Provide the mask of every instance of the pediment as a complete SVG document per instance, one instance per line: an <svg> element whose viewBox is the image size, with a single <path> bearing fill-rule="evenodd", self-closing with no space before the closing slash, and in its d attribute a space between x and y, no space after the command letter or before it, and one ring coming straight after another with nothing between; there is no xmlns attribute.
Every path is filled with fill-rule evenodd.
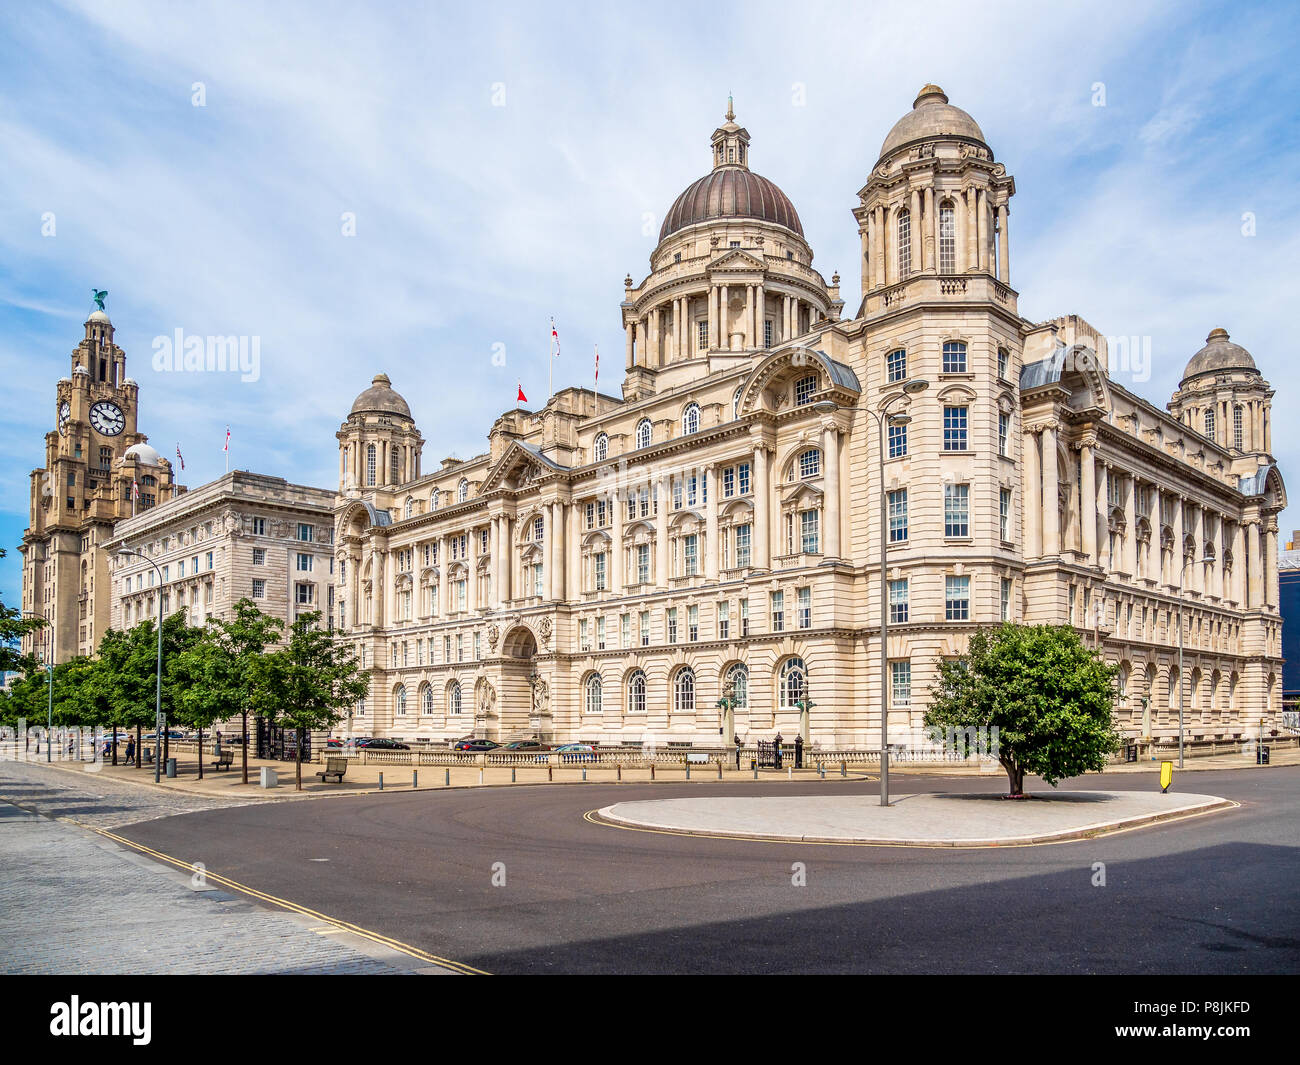
<svg viewBox="0 0 1300 1065"><path fill-rule="evenodd" d="M731 249L708 265L708 273L711 275L717 272L766 272L766 262L743 249Z"/></svg>
<svg viewBox="0 0 1300 1065"><path fill-rule="evenodd" d="M479 490L479 495L502 489L518 491L565 468L542 455L533 447L515 439L507 447L498 462L490 469Z"/></svg>

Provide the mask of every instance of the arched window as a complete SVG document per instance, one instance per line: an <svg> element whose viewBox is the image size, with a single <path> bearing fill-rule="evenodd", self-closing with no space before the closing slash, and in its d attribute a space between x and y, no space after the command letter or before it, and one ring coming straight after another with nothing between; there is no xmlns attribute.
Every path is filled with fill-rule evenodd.
<svg viewBox="0 0 1300 1065"><path fill-rule="evenodd" d="M462 706L462 696L460 683L457 681L453 681L448 690L448 707L450 715L456 716L461 714Z"/></svg>
<svg viewBox="0 0 1300 1065"><path fill-rule="evenodd" d="M413 497L407 497L406 501L404 514L406 518L410 518L414 512L414 501Z"/></svg>
<svg viewBox="0 0 1300 1065"><path fill-rule="evenodd" d="M390 446L390 472L389 484L396 484L400 483L402 479L401 474L401 461L400 449Z"/></svg>
<svg viewBox="0 0 1300 1065"><path fill-rule="evenodd" d="M422 714L426 716L431 716L434 712L434 700L432 686L427 684L423 687L421 702Z"/></svg>
<svg viewBox="0 0 1300 1065"><path fill-rule="evenodd" d="M1238 450L1242 450L1244 441L1244 414L1242 405L1235 405L1233 411L1233 420L1234 448Z"/></svg>
<svg viewBox="0 0 1300 1065"><path fill-rule="evenodd" d="M887 383L903 382L907 377L906 351L900 348L889 352L886 357L886 377Z"/></svg>
<svg viewBox="0 0 1300 1065"><path fill-rule="evenodd" d="M368 444L366 451L366 482L367 486L375 486L377 473L377 450L375 444Z"/></svg>
<svg viewBox="0 0 1300 1065"><path fill-rule="evenodd" d="M904 209L899 212L897 219L897 247L898 275L900 279L905 278L911 271L911 239L910 210Z"/></svg>
<svg viewBox="0 0 1300 1065"><path fill-rule="evenodd" d="M698 432L700 427L700 409L698 404L692 403L685 410L682 417L682 427L684 435L688 435Z"/></svg>
<svg viewBox="0 0 1300 1065"><path fill-rule="evenodd" d="M394 710L395 716L405 716L406 712L406 690L403 685L399 685L395 690L394 699Z"/></svg>
<svg viewBox="0 0 1300 1065"><path fill-rule="evenodd" d="M599 673L593 673L587 679L585 686L585 699L584 712L588 714L600 714L602 705L602 680Z"/></svg>
<svg viewBox="0 0 1300 1065"><path fill-rule="evenodd" d="M457 492L457 502L463 502L467 501L469 494L469 483L467 479L462 478L458 485Z"/></svg>
<svg viewBox="0 0 1300 1065"><path fill-rule="evenodd" d="M608 446L609 442L607 434L602 432L596 438L594 446L594 461L598 462L602 462L606 460L608 456Z"/></svg>
<svg viewBox="0 0 1300 1065"><path fill-rule="evenodd" d="M430 510L437 510L440 505L440 492L435 488L430 492Z"/></svg>
<svg viewBox="0 0 1300 1065"><path fill-rule="evenodd" d="M740 416L740 405L742 397L743 388L737 389L733 397L733 419L738 419Z"/></svg>
<svg viewBox="0 0 1300 1065"><path fill-rule="evenodd" d="M946 200L940 205L939 214L939 272L947 274L956 272L956 234L955 211L952 202Z"/></svg>
<svg viewBox="0 0 1300 1065"><path fill-rule="evenodd" d="M967 373L967 347L964 342L956 341L951 341L943 343L941 368L943 373Z"/></svg>
<svg viewBox="0 0 1300 1065"><path fill-rule="evenodd" d="M646 710L646 676L641 670L636 670L630 676L627 683L627 713L632 714L644 714Z"/></svg>
<svg viewBox="0 0 1300 1065"><path fill-rule="evenodd" d="M802 658L793 657L786 660L781 667L779 677L779 706L784 709L794 708L796 703L804 699L806 680L806 668Z"/></svg>
<svg viewBox="0 0 1300 1065"><path fill-rule="evenodd" d="M1204 435L1213 440L1215 433L1215 412L1213 408L1207 408L1204 413Z"/></svg>
<svg viewBox="0 0 1300 1065"><path fill-rule="evenodd" d="M797 473L799 480L820 477L821 469L820 465L821 453L817 448L804 450L798 457Z"/></svg>
<svg viewBox="0 0 1300 1065"><path fill-rule="evenodd" d="M1167 679L1167 696L1166 705L1171 708L1177 705L1179 682L1179 673L1176 667L1171 667L1168 672Z"/></svg>
<svg viewBox="0 0 1300 1065"><path fill-rule="evenodd" d="M742 664L734 664L727 672L724 683L724 691L730 689L735 708L740 710L748 707L748 676L747 667Z"/></svg>
<svg viewBox="0 0 1300 1065"><path fill-rule="evenodd" d="M695 677L692 669L688 667L683 667L676 676L674 684L674 710L678 713L690 713L695 711Z"/></svg>
<svg viewBox="0 0 1300 1065"><path fill-rule="evenodd" d="M642 419L638 424L636 430L636 446L638 449L648 447L651 442L651 423L649 419Z"/></svg>

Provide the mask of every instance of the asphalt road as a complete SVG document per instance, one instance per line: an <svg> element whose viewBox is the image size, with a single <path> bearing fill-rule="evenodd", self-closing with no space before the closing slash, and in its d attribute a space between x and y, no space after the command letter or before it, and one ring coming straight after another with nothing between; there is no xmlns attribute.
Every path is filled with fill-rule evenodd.
<svg viewBox="0 0 1300 1065"><path fill-rule="evenodd" d="M1294 973L1300 969L1300 766L1264 770L1184 773L1175 784L1184 790L1226 796L1243 804L1237 810L1087 841L1036 847L955 851L746 842L632 831L588 823L582 814L617 801L708 794L876 793L875 783L544 786L346 797L240 807L159 819L120 829L122 835L240 882L491 973ZM1005 780L901 777L892 780L893 792L1001 790ZM1092 777L1070 783L1070 789L1159 789L1152 775Z"/></svg>

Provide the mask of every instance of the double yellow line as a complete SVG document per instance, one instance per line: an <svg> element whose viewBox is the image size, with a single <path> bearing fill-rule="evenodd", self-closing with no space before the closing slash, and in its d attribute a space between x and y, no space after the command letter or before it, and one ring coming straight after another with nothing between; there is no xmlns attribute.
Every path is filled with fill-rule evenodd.
<svg viewBox="0 0 1300 1065"><path fill-rule="evenodd" d="M205 879L258 900L323 922L334 929L352 934L425 962L441 966L463 975L491 975L489 973L464 963L442 957L376 932L248 886L205 869L202 874ZM194 865L104 829L69 818L58 818L160 861L168 863L188 872L193 872Z"/></svg>

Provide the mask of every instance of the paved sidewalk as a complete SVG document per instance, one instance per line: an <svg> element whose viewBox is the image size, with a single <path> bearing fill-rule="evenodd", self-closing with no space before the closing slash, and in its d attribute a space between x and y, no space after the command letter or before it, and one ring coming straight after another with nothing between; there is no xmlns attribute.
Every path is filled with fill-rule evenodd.
<svg viewBox="0 0 1300 1065"><path fill-rule="evenodd" d="M1054 792L1014 801L992 794L921 793L893 796L890 808L882 808L876 796L793 796L681 798L618 803L599 810L597 817L612 824L671 832L805 842L867 843L959 847L1027 844L1079 838L1196 813L1232 808L1235 804L1216 796L1134 791Z"/></svg>
<svg viewBox="0 0 1300 1065"><path fill-rule="evenodd" d="M448 970L339 929L319 919L266 909L236 893L193 882L192 874L157 862L76 825L50 818L66 815L88 823L115 824L178 813L176 797L153 792L128 815L118 805L118 797L72 787L59 781L43 786L38 777L55 775L42 767L22 767L24 779L16 779L12 765L0 766L0 793L22 792L24 808L0 800L0 974L345 974L444 973ZM213 802L199 800L199 809L212 809Z"/></svg>

